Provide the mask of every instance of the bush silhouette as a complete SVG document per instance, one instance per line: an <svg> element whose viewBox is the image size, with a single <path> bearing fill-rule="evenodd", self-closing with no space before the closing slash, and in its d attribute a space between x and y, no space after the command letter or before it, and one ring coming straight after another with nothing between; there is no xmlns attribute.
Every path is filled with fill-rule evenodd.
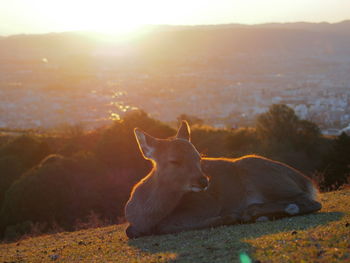
<svg viewBox="0 0 350 263"><path fill-rule="evenodd" d="M150 167L148 162L144 160L140 153L135 139L133 130L137 127L156 137L165 138L174 135L175 131L168 126L160 122L149 117L144 111L138 110L128 113L122 120L114 122L113 124L102 132L100 139L97 143L96 150L97 157L109 167L112 169L128 169L132 168L138 171L143 172Z"/></svg>
<svg viewBox="0 0 350 263"><path fill-rule="evenodd" d="M12 156L4 156L0 158L0 169L1 173L0 178L0 208L2 204L5 194L5 193L15 180L16 180L20 177L21 173L25 170L18 159L16 157Z"/></svg>
<svg viewBox="0 0 350 263"><path fill-rule="evenodd" d="M13 156L17 158L20 163L20 165L26 168L29 168L37 164L43 158L50 153L50 150L48 144L37 136L31 135L24 135L17 137L7 143L0 148L0 156Z"/></svg>
<svg viewBox="0 0 350 263"><path fill-rule="evenodd" d="M270 107L268 111L259 115L256 121L256 130L260 145L260 153L266 156L286 163L304 172L311 173L318 166L320 161L322 158L321 148L325 142L321 137L320 131L317 125L307 120L300 120L293 109L283 104L275 104Z"/></svg>
<svg viewBox="0 0 350 263"><path fill-rule="evenodd" d="M46 156L50 151L48 144L41 139L36 137L33 135L22 135L11 140L4 144L0 148L0 208L3 201L5 193L15 180L17 180L23 172L40 162L40 160Z"/></svg>
<svg viewBox="0 0 350 263"><path fill-rule="evenodd" d="M237 157L248 154L259 154L261 150L260 142L255 128L241 128L239 129L233 130L230 134L227 139L227 145L231 151L231 155L235 157Z"/></svg>
<svg viewBox="0 0 350 263"><path fill-rule="evenodd" d="M320 136L320 131L317 125L309 121L305 120L300 120L295 113L293 109L283 104L274 104L269 108L268 112L259 115L256 121L256 129L259 136L262 140L266 140L278 144L285 144L292 147L305 147L305 144L309 145L315 142Z"/></svg>
<svg viewBox="0 0 350 263"><path fill-rule="evenodd" d="M87 215L91 211L99 207L103 201L102 195L104 183L102 175L105 172L102 166L91 153L80 153L71 158L67 158L57 155L51 155L46 158L38 165L20 177L10 188L7 192L1 212L1 220L2 226L18 224L24 221L29 220L33 222L56 222L65 226L72 226L77 218L81 218Z"/></svg>
<svg viewBox="0 0 350 263"><path fill-rule="evenodd" d="M349 178L350 180L350 137L344 132L340 135L333 141L331 150L325 155L324 159L323 164L320 170L324 171L325 175L324 182L324 188L332 189L333 188L337 188L342 185L346 183L350 183Z"/></svg>

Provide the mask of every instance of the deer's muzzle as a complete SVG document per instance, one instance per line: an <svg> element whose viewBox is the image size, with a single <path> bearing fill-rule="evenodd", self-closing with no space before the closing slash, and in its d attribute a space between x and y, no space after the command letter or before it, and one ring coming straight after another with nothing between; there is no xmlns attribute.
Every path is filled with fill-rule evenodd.
<svg viewBox="0 0 350 263"><path fill-rule="evenodd" d="M191 185L191 191L196 192L205 191L208 186L208 181L206 177L203 176L199 177L196 181L196 182Z"/></svg>

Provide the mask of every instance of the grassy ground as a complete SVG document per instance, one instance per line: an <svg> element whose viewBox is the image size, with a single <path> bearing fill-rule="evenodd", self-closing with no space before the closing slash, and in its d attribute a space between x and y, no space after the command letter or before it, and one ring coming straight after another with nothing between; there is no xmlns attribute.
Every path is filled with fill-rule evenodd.
<svg viewBox="0 0 350 263"><path fill-rule="evenodd" d="M70 233L66 232L32 238L9 244L0 244L0 262L124 262L240 262L244 263L255 262L350 262L350 189L341 191L332 192L321 195L323 206L322 211L316 214L283 219L276 221L216 228L207 230L186 232L174 235L141 238L136 240L128 240L124 233L125 225L120 225L74 232Z"/></svg>

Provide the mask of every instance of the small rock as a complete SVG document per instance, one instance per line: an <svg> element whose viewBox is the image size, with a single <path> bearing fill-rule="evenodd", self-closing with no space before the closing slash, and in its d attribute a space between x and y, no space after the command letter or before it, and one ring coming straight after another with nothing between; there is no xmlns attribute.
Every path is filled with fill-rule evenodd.
<svg viewBox="0 0 350 263"><path fill-rule="evenodd" d="M204 248L210 251L217 250L217 248L212 246L207 245L203 245Z"/></svg>
<svg viewBox="0 0 350 263"><path fill-rule="evenodd" d="M317 252L317 257L321 257L325 252L324 250L321 250Z"/></svg>
<svg viewBox="0 0 350 263"><path fill-rule="evenodd" d="M59 255L55 254L51 255L50 254L50 259L53 261L57 260L59 257Z"/></svg>

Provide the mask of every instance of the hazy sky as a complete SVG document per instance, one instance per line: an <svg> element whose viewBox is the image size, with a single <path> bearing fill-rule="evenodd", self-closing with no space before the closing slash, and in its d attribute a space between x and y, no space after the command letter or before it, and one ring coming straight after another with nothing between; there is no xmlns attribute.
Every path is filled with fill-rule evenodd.
<svg viewBox="0 0 350 263"><path fill-rule="evenodd" d="M291 22L298 21L321 22L338 22L343 20L350 19L350 0L213 0L209 1L205 0L121 0L12 0L0 0L0 35L24 33L37 33L59 31L84 30L91 30L111 33L131 30L143 24L208 24L237 23L252 24L270 22Z"/></svg>

